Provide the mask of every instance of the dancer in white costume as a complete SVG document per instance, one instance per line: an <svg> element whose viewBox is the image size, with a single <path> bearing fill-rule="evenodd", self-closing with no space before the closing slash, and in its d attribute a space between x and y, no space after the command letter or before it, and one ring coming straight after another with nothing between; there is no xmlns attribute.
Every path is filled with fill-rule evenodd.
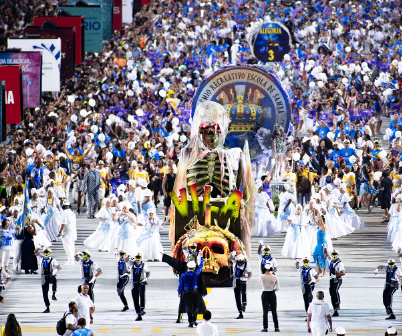
<svg viewBox="0 0 402 336"><path fill-rule="evenodd" d="M341 218L342 219L356 229L359 229L365 226L365 224L361 218L357 215L356 214L349 204L349 203L352 199L352 198L347 192L346 185L345 183L341 183L339 188L340 192L340 196L338 198L338 205L343 208Z"/></svg>
<svg viewBox="0 0 402 336"><path fill-rule="evenodd" d="M263 185L260 179L256 181L256 187L257 191L255 194L255 224L256 228L254 236L258 236L263 237L272 236L281 231L281 223L277 220L273 214L274 208L273 202L267 193L263 191Z"/></svg>
<svg viewBox="0 0 402 336"><path fill-rule="evenodd" d="M303 220L302 216L303 208L299 203L296 207L296 213L290 215L286 221L286 225L288 228L284 244L282 250L282 255L285 257L294 259L297 258L303 258L306 256L310 255L310 253L306 231L306 225L303 224Z"/></svg>
<svg viewBox="0 0 402 336"><path fill-rule="evenodd" d="M147 183L145 179L139 178L137 181L140 187L135 190L135 195L138 206L138 208L139 214L143 214L146 218L148 216L148 212L147 211L152 208L156 209L154 202L152 200L152 191L147 188Z"/></svg>
<svg viewBox="0 0 402 336"><path fill-rule="evenodd" d="M314 206L316 206L316 200L312 199L305 207L303 213L303 224L307 226L307 237L309 249L311 253L314 252L315 248L317 244L317 235L318 227L315 222L314 219L313 213L314 209Z"/></svg>
<svg viewBox="0 0 402 336"><path fill-rule="evenodd" d="M137 229L137 223L134 215L129 210L133 208L129 202L125 201L118 204L122 210L115 215L115 221L118 225L117 231L117 235L115 237L111 237L111 241L109 247L109 254L113 254L115 249L121 250L125 251L128 255L133 255L138 253L138 249L137 242L139 235Z"/></svg>
<svg viewBox="0 0 402 336"><path fill-rule="evenodd" d="M37 248L41 246L48 247L52 245L51 241L47 237L45 228L44 223L44 216L42 213L44 210L44 205L43 200L38 197L39 190L32 188L31 193L32 197L30 201L30 206L32 218L36 221L33 222L37 231L37 235L33 236L35 247Z"/></svg>
<svg viewBox="0 0 402 336"><path fill-rule="evenodd" d="M47 193L46 201L45 206L44 223L46 231L46 237L51 241L58 240L58 235L61 224L61 211L59 199L54 195L54 191L52 187L49 187Z"/></svg>
<svg viewBox="0 0 402 336"><path fill-rule="evenodd" d="M99 252L104 251L108 251L110 246L111 238L109 234L112 226L113 226L112 212L110 199L105 199L104 204L100 210L94 216L100 220L97 230L91 234L83 243L87 246L94 249L98 249ZM117 224L115 224L117 230Z"/></svg>
<svg viewBox="0 0 402 336"><path fill-rule="evenodd" d="M148 211L148 216L145 220L145 227L140 237L137 242L138 247L140 252L145 260L150 261L159 261L161 256L161 252L163 252L163 248L160 240L160 236L159 232L162 228L165 223L161 223L160 219L156 215L155 209L151 208Z"/></svg>
<svg viewBox="0 0 402 336"><path fill-rule="evenodd" d="M397 233L400 231L401 227L402 214L401 211L401 203L402 195L398 195L397 197L393 199L394 201L389 211L390 215L390 221L389 219L388 229L387 242L389 242L393 243L395 240ZM396 245L400 245L398 241Z"/></svg>
<svg viewBox="0 0 402 336"><path fill-rule="evenodd" d="M289 215L295 213L295 207L294 203L296 203L295 195L290 192L289 192L291 188L289 184L285 184L282 188L282 192L279 196L279 205L277 219L281 224L281 231L286 231L287 228L286 223L287 220Z"/></svg>

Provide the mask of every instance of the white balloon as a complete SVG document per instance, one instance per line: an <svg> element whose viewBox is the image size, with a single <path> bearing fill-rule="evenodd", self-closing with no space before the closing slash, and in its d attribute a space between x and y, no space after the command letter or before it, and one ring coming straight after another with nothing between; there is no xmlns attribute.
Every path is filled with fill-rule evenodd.
<svg viewBox="0 0 402 336"><path fill-rule="evenodd" d="M165 90L163 90L163 89L159 91L159 96L163 97L162 98L166 97L167 94Z"/></svg>
<svg viewBox="0 0 402 336"><path fill-rule="evenodd" d="M172 120L172 124L175 126L177 126L179 123L180 122L178 118L176 117L175 116Z"/></svg>
<svg viewBox="0 0 402 336"><path fill-rule="evenodd" d="M187 138L185 135L181 135L180 137L180 141L183 142L184 142L188 139Z"/></svg>
<svg viewBox="0 0 402 336"><path fill-rule="evenodd" d="M173 133L172 135L172 139L175 141L178 141L179 139L179 135L177 133Z"/></svg>
<svg viewBox="0 0 402 336"><path fill-rule="evenodd" d="M358 73L362 70L360 65L359 64L355 67L355 71Z"/></svg>
<svg viewBox="0 0 402 336"><path fill-rule="evenodd" d="M166 81L165 83L164 81L164 85L163 85L166 90L169 89L170 85L170 83Z"/></svg>
<svg viewBox="0 0 402 336"><path fill-rule="evenodd" d="M71 144L75 143L76 141L76 137L75 136L71 136L70 138L69 136L69 140Z"/></svg>
<svg viewBox="0 0 402 336"><path fill-rule="evenodd" d="M182 80L183 83L186 83L188 81L187 77L183 77Z"/></svg>
<svg viewBox="0 0 402 336"><path fill-rule="evenodd" d="M390 136L392 134L392 130L389 128L387 128L385 132L386 134Z"/></svg>
<svg viewBox="0 0 402 336"><path fill-rule="evenodd" d="M127 62L127 66L133 66L134 64L135 63L131 60L128 60Z"/></svg>
<svg viewBox="0 0 402 336"><path fill-rule="evenodd" d="M348 70L348 66L346 65L342 65L342 69L343 71L347 71Z"/></svg>
<svg viewBox="0 0 402 336"><path fill-rule="evenodd" d="M299 161L300 159L300 153L294 153L292 156L293 160L295 161Z"/></svg>
<svg viewBox="0 0 402 336"><path fill-rule="evenodd" d="M98 135L98 139L100 142L104 142L105 140L106 139L104 134L100 134Z"/></svg>
<svg viewBox="0 0 402 336"><path fill-rule="evenodd" d="M31 148L27 148L26 150L26 154L28 157L32 155L34 152L35 151Z"/></svg>
<svg viewBox="0 0 402 336"><path fill-rule="evenodd" d="M364 81L367 82L369 81L369 78L366 74L363 78Z"/></svg>
<svg viewBox="0 0 402 336"><path fill-rule="evenodd" d="M128 147L131 151L132 150L135 148L135 142L131 141L130 143L129 141Z"/></svg>
<svg viewBox="0 0 402 336"><path fill-rule="evenodd" d="M112 121L114 121L116 119L116 115L112 114L110 114L108 118Z"/></svg>
<svg viewBox="0 0 402 336"><path fill-rule="evenodd" d="M92 133L87 134L90 136L91 140L95 139L94 138L94 134Z"/></svg>
<svg viewBox="0 0 402 336"><path fill-rule="evenodd" d="M85 118L87 115L87 111L84 109L83 108L80 112L80 115Z"/></svg>
<svg viewBox="0 0 402 336"><path fill-rule="evenodd" d="M92 107L94 107L96 105L96 101L94 99L90 99L88 102L88 104Z"/></svg>
<svg viewBox="0 0 402 336"><path fill-rule="evenodd" d="M158 80L162 83L165 83L166 81L167 80L163 77L162 77Z"/></svg>
<svg viewBox="0 0 402 336"><path fill-rule="evenodd" d="M319 80L317 84L319 88L323 88L324 86L323 80L322 82L320 79L320 82Z"/></svg>
<svg viewBox="0 0 402 336"><path fill-rule="evenodd" d="M346 47L345 50L347 53L351 52L351 47Z"/></svg>
<svg viewBox="0 0 402 336"><path fill-rule="evenodd" d="M108 160L112 160L113 158L113 153L109 152L107 154L106 152L106 157Z"/></svg>
<svg viewBox="0 0 402 336"><path fill-rule="evenodd" d="M314 83L316 82L310 82L309 84L310 88L314 88L316 84Z"/></svg>
<svg viewBox="0 0 402 336"><path fill-rule="evenodd" d="M381 159L385 159L387 155L387 152L384 150L383 150L379 152L379 155Z"/></svg>
<svg viewBox="0 0 402 336"><path fill-rule="evenodd" d="M134 92L132 90L128 90L127 95L130 97L134 96Z"/></svg>
<svg viewBox="0 0 402 336"><path fill-rule="evenodd" d="M136 112L137 116L141 116L140 117L144 115L144 113L142 109L137 109Z"/></svg>
<svg viewBox="0 0 402 336"><path fill-rule="evenodd" d="M347 78L342 78L342 82L343 84L347 84L348 82Z"/></svg>
<svg viewBox="0 0 402 336"><path fill-rule="evenodd" d="M67 101L72 104L73 102L74 104L75 99L73 95L69 95L67 98Z"/></svg>
<svg viewBox="0 0 402 336"><path fill-rule="evenodd" d="M353 164L356 162L356 157L352 155L353 156L349 157L349 162Z"/></svg>
<svg viewBox="0 0 402 336"><path fill-rule="evenodd" d="M368 64L365 62L362 63L362 68L365 69L368 67Z"/></svg>
<svg viewBox="0 0 402 336"><path fill-rule="evenodd" d="M96 125L92 125L94 126L91 126L91 132L93 133L97 133L98 131L98 127Z"/></svg>
<svg viewBox="0 0 402 336"><path fill-rule="evenodd" d="M306 154L305 154L302 159L305 164L310 161L310 157Z"/></svg>
<svg viewBox="0 0 402 336"><path fill-rule="evenodd" d="M391 137L387 134L384 134L383 139L383 140L388 141L390 138Z"/></svg>
<svg viewBox="0 0 402 336"><path fill-rule="evenodd" d="M129 115L127 119L130 123L133 123L134 121L135 120L133 115Z"/></svg>
<svg viewBox="0 0 402 336"><path fill-rule="evenodd" d="M395 137L398 138L400 138L402 134L401 131L396 131L395 133Z"/></svg>
<svg viewBox="0 0 402 336"><path fill-rule="evenodd" d="M108 119L107 118L106 123L109 127L112 123L112 120Z"/></svg>
<svg viewBox="0 0 402 336"><path fill-rule="evenodd" d="M396 67L398 64L398 60L394 59L392 62L392 65Z"/></svg>
<svg viewBox="0 0 402 336"><path fill-rule="evenodd" d="M333 132L329 132L328 131L327 136L329 139L333 139L334 137L334 133Z"/></svg>
<svg viewBox="0 0 402 336"><path fill-rule="evenodd" d="M77 115L73 114L74 115L71 115L70 119L72 120L70 121L76 122L78 118Z"/></svg>

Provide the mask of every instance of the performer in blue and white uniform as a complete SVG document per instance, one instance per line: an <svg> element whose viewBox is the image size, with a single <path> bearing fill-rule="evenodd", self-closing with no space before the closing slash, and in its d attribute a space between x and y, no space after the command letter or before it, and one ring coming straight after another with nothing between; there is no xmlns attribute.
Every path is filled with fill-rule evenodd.
<svg viewBox="0 0 402 336"><path fill-rule="evenodd" d="M269 245L267 245L263 246L263 242L262 239L259 243L259 245L258 252L257 252L260 263L260 266L261 274L265 274L265 264L269 262L273 269L272 273L273 272L274 274L277 270L277 262L275 258L271 255L271 249Z"/></svg>
<svg viewBox="0 0 402 336"><path fill-rule="evenodd" d="M87 249L82 252L79 252L74 256L76 260L80 262L82 280L82 284L88 284L89 288L88 294L94 303L94 294L93 290L96 282L96 278L102 274L102 270L95 262L90 259L90 253Z"/></svg>
<svg viewBox="0 0 402 336"><path fill-rule="evenodd" d="M122 312L129 310L129 306L128 305L127 300L124 294L125 286L126 286L130 279L130 269L128 265L129 259L125 251L120 250L120 252L117 248L114 252L114 255L117 259L118 276L117 279L117 293L121 300L124 305Z"/></svg>

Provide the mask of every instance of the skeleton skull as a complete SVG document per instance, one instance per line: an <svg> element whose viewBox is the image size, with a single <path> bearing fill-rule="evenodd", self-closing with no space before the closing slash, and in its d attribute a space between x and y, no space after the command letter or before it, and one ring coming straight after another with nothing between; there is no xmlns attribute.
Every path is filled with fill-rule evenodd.
<svg viewBox="0 0 402 336"><path fill-rule="evenodd" d="M200 126L199 131L202 141L206 147L210 149L214 149L218 146L220 139L221 133L220 135L221 131L219 124L218 123L208 122L202 122Z"/></svg>
<svg viewBox="0 0 402 336"><path fill-rule="evenodd" d="M204 258L204 262L203 271L218 274L221 267L227 267L229 264L229 253L234 250L239 254L241 253L245 253L241 241L229 231L223 229L216 225L209 227L199 225L197 229L192 229L180 238L175 247L173 254L174 257L183 260L184 259L184 252L187 252L190 243L196 243Z"/></svg>

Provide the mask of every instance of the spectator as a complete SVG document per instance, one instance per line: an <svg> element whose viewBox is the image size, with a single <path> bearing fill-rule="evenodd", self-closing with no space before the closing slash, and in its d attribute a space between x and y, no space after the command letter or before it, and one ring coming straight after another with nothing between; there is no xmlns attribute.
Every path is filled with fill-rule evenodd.
<svg viewBox="0 0 402 336"><path fill-rule="evenodd" d="M68 336L72 335L74 331L78 329L78 323L77 316L78 308L77 304L73 301L72 300L69 304L69 311L66 316L66 326L67 330L64 334L64 336Z"/></svg>
<svg viewBox="0 0 402 336"><path fill-rule="evenodd" d="M218 334L218 330L217 326L212 324L211 319L212 315L210 311L209 310L205 310L203 314L203 322L197 326L197 335L202 336L217 336Z"/></svg>
<svg viewBox="0 0 402 336"><path fill-rule="evenodd" d="M342 327L337 327L335 331L337 335L338 336L346 336L346 330Z"/></svg>
<svg viewBox="0 0 402 336"><path fill-rule="evenodd" d="M91 325L93 322L93 315L92 315L94 311L95 310L93 301L90 298L88 294L89 287L87 284L83 284L82 286L81 284L81 293L77 296L75 297L74 302L76 302L78 308L78 312L77 317L80 318L84 318L85 320L89 320Z"/></svg>
<svg viewBox="0 0 402 336"><path fill-rule="evenodd" d="M18 336L22 335L21 328L14 314L9 314L7 318L7 320L5 326L2 327L1 332L1 336Z"/></svg>
<svg viewBox="0 0 402 336"><path fill-rule="evenodd" d="M389 173L387 171L383 171L382 173L382 177L383 177L380 184L380 189L381 193L380 197L381 205L381 209L384 209L385 213L383 224L389 221L389 210L391 206L391 197L393 184L392 181L389 177Z"/></svg>
<svg viewBox="0 0 402 336"><path fill-rule="evenodd" d="M74 331L73 336L94 336L92 330L85 328L86 324L86 320L84 318L80 318L78 321L78 329Z"/></svg>

